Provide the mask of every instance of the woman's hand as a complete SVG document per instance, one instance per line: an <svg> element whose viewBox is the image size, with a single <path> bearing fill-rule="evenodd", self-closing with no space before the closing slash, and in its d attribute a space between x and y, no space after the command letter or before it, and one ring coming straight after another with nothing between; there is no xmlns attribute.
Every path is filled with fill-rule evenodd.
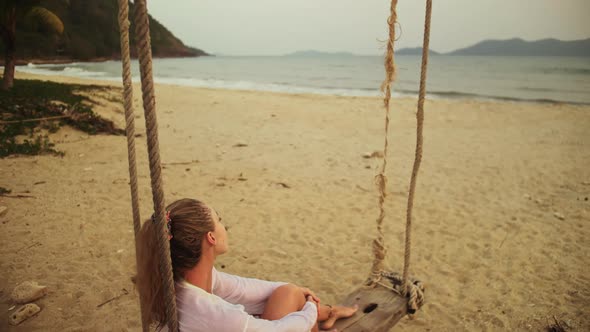
<svg viewBox="0 0 590 332"><path fill-rule="evenodd" d="M319 308L319 302L314 299L313 296L309 295L306 298L307 301L310 302L314 303L316 306L317 307Z"/></svg>
<svg viewBox="0 0 590 332"><path fill-rule="evenodd" d="M309 289L304 287L299 287L300 289L303 293L305 297L309 301L308 297L312 297L314 303L315 303L319 306L320 301L319 297L317 297L315 293Z"/></svg>

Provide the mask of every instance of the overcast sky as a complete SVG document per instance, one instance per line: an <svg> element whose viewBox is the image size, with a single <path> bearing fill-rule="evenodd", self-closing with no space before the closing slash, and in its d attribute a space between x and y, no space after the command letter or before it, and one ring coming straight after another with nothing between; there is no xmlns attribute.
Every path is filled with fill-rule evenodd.
<svg viewBox="0 0 590 332"><path fill-rule="evenodd" d="M278 55L300 50L316 50L330 52L344 51L359 54L382 54L382 43L378 41L387 38L386 20L389 14L389 0L154 0L148 0L149 13L163 24L186 44L214 54L235 55ZM518 37L528 40L555 38L567 40L590 38L590 0L433 0L433 10L431 38L431 49L444 52L471 45L485 39L506 39ZM398 0L398 18L403 30L397 47L414 47L421 46L424 20L425 0Z"/></svg>

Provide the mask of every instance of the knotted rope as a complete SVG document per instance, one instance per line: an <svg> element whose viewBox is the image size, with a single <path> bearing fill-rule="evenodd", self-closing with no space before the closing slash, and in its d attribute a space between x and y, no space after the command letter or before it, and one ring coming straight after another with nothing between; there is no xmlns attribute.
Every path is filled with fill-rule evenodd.
<svg viewBox="0 0 590 332"><path fill-rule="evenodd" d="M416 311L424 300L424 288L419 281L409 281L409 272L411 252L411 229L413 202L418 173L422 157L423 143L423 130L425 90L426 83L432 4L431 0L426 0L425 26L422 53L422 60L419 95L416 115L417 119L417 129L415 157L410 184L406 214L406 234L403 277L400 282L394 282L391 275L383 270L386 251L384 243L382 225L385 215L384 205L386 194L387 179L385 172L387 164L390 103L391 95L391 85L395 77L394 47L395 37L395 26L397 22L397 14L396 10L397 0L391 0L390 15L388 19L389 33L385 63L386 77L381 86L381 90L384 94L385 119L383 161L380 173L375 177L380 192L379 201L380 214L377 220L377 237L373 242L373 249L374 259L369 280L366 284L370 286L379 284L398 292L395 287L390 287L380 282L383 276L388 277L394 285L401 288L401 295L408 297L408 310L411 314Z"/></svg>
<svg viewBox="0 0 590 332"><path fill-rule="evenodd" d="M397 273L389 272L382 272L382 276L389 280L392 285L386 284L381 281L377 282L379 285L389 289L401 296L408 296L408 313L413 314L420 308L424 301L424 288L423 284L419 280L411 278L410 280L412 285L411 290L409 296L406 295L401 288L403 284L403 280Z"/></svg>
<svg viewBox="0 0 590 332"><path fill-rule="evenodd" d="M158 245L160 257L160 270L162 277L169 331L178 331L178 326L175 293L170 254L169 242L166 229L164 195L162 184L156 113L154 87L152 76L152 63L151 42L149 32L149 22L147 13L146 0L135 0L135 26L142 87L143 105L145 116L149 161L152 191L155 216L159 227L157 227Z"/></svg>
<svg viewBox="0 0 590 332"><path fill-rule="evenodd" d="M413 283L409 282L409 273L411 249L411 232L412 212L414 196L418 173L422 157L424 111L423 111L425 96L426 79L429 50L429 42L432 4L432 0L426 0L426 7L424 37L422 51L422 60L419 95L416 117L417 119L417 128L415 158L410 184L407 207L406 230L405 253L404 259L403 280L402 289L405 296L410 292L409 308L417 307L416 302L419 296L423 296L420 289Z"/></svg>
<svg viewBox="0 0 590 332"><path fill-rule="evenodd" d="M385 204L387 179L385 172L387 164L389 120L391 92L391 85L395 77L394 49L395 35L395 25L397 21L397 11L396 13L397 0L391 0L390 15L388 19L389 32L389 36L384 64L385 65L386 75L385 79L381 86L381 91L385 94L384 98L385 118L384 139L383 160L380 172L376 177L376 182L378 186L380 195L379 198L379 206L380 212L377 221L377 237L373 242L372 246L374 258L370 276L367 285L375 285L381 278L382 273L384 269L384 259L386 254L386 250L384 242L384 236L382 226L385 215L384 202Z"/></svg>
<svg viewBox="0 0 590 332"><path fill-rule="evenodd" d="M135 145L135 139L134 112L132 100L133 98L133 92L130 65L129 39L128 0L119 0L119 15L118 19L119 23L122 66L122 75L124 91L124 101L128 155L129 171L132 208L135 243L137 243L137 235L140 229L141 223L138 199L138 190L136 164ZM140 305L142 317L142 328L144 332L149 331L149 322L147 322L143 307L144 303L140 293ZM136 251L136 262L137 260L137 249Z"/></svg>

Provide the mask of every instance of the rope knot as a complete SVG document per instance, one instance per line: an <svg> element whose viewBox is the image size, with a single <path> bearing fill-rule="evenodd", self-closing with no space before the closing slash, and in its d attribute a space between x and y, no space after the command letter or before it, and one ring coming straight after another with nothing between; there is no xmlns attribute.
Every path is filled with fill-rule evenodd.
<svg viewBox="0 0 590 332"><path fill-rule="evenodd" d="M413 314L421 307L424 302L424 287L420 281L414 280L412 283L408 284L407 294L408 298L408 313Z"/></svg>

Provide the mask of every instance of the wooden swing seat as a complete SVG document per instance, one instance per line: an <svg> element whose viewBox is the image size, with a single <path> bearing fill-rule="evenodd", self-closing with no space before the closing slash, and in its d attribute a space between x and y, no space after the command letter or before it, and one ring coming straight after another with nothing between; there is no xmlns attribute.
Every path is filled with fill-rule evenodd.
<svg viewBox="0 0 590 332"><path fill-rule="evenodd" d="M351 293L342 301L342 305L347 306L351 306L358 305L358 311L352 316L348 318L338 320L334 326L338 331L355 332L387 332L402 318L408 314L408 298L380 285L373 287L362 286ZM382 281L389 283L385 277ZM393 283L398 283L392 280Z"/></svg>

